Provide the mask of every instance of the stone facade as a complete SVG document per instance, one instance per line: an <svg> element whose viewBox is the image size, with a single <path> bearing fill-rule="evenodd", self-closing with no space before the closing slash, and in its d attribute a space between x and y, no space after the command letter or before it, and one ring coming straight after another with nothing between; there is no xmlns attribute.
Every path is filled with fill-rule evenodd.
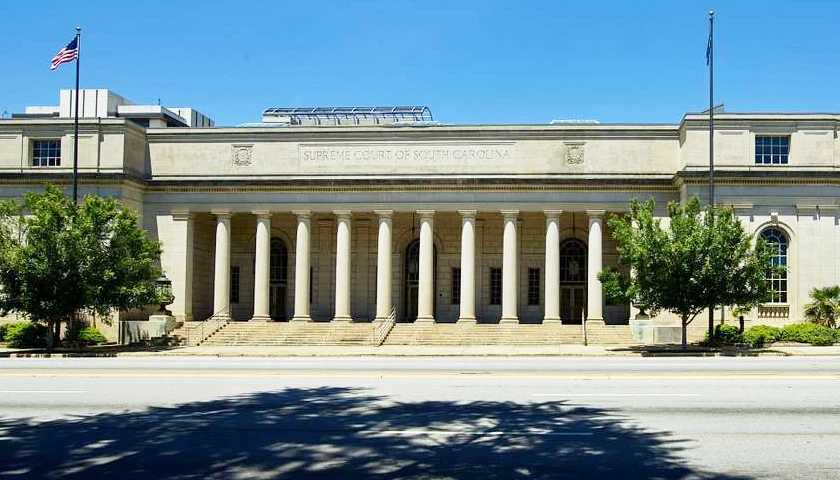
<svg viewBox="0 0 840 480"><path fill-rule="evenodd" d="M607 222L611 214L626 211L631 198L655 198L659 215L665 215L667 202L708 195L708 116L690 114L674 125L387 126L184 128L144 128L124 118L81 119L79 142L80 194L116 195L141 214L143 225L163 246L161 265L173 283L175 303L170 307L180 321L202 320L215 315L241 320L372 321L395 312L399 321L520 323L599 321L622 324L633 314L629 306L605 305L595 274L602 267L618 266L616 248ZM716 119L716 202L733 206L747 228L757 236L770 227L786 237L788 270L785 297L752 312L747 323L783 324L801 320L810 288L840 283L838 114L717 114ZM72 164L73 122L65 119L17 118L0 120L0 196L15 197L48 181L68 186ZM788 163L756 163L756 137L788 138ZM33 144L40 139L60 139L60 161L58 166L33 166ZM676 318L661 314L653 323L676 326ZM572 257L577 247L584 261Z"/></svg>

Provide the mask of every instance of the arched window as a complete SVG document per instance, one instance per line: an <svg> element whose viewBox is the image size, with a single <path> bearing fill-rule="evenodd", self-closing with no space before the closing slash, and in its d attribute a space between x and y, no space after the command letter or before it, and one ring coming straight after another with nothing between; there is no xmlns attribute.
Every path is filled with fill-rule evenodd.
<svg viewBox="0 0 840 480"><path fill-rule="evenodd" d="M788 299L788 272L789 268L788 261L788 237L784 232L776 228L769 228L761 232L761 237L765 242L773 247L774 254L771 261L774 266L783 268L783 270L772 274L767 278L772 290L771 299L771 303L787 303Z"/></svg>
<svg viewBox="0 0 840 480"><path fill-rule="evenodd" d="M587 269L587 250L586 246L582 241L575 239L571 239L563 242L560 246L560 279L561 283L585 283L587 279L586 271Z"/></svg>

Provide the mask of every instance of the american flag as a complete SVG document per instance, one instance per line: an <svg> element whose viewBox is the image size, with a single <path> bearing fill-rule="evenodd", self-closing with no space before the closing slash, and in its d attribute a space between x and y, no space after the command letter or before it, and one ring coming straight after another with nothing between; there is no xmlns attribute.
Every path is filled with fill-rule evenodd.
<svg viewBox="0 0 840 480"><path fill-rule="evenodd" d="M76 37L58 52L52 59L50 70L54 70L61 64L70 62L78 58L78 37Z"/></svg>

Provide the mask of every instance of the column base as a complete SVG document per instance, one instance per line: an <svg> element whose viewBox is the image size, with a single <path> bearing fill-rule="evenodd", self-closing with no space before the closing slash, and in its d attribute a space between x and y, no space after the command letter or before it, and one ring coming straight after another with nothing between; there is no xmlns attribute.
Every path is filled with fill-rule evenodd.
<svg viewBox="0 0 840 480"><path fill-rule="evenodd" d="M601 326L605 325L605 322L603 318L589 318L585 320L587 325Z"/></svg>
<svg viewBox="0 0 840 480"><path fill-rule="evenodd" d="M352 317L350 316L336 316L330 321L338 323L349 323L353 321Z"/></svg>
<svg viewBox="0 0 840 480"><path fill-rule="evenodd" d="M519 320L518 317L502 317L499 322L500 325L504 324L505 325L519 324Z"/></svg>
<svg viewBox="0 0 840 480"><path fill-rule="evenodd" d="M255 322L271 322L272 320L270 316L264 315L266 316L260 315L254 315L250 320L250 321Z"/></svg>
<svg viewBox="0 0 840 480"><path fill-rule="evenodd" d="M231 316L229 315L215 315L209 318L223 320L227 321L231 321Z"/></svg>
<svg viewBox="0 0 840 480"><path fill-rule="evenodd" d="M291 322L312 322L312 320L311 316L306 315L308 316L295 316L290 319Z"/></svg>
<svg viewBox="0 0 840 480"><path fill-rule="evenodd" d="M435 321L434 317L430 316L428 317L419 317L415 320L414 324L433 324L436 322Z"/></svg>
<svg viewBox="0 0 840 480"><path fill-rule="evenodd" d="M562 322L560 318L561 317L545 317L542 323L545 324L561 324Z"/></svg>
<svg viewBox="0 0 840 480"><path fill-rule="evenodd" d="M477 324L477 318L473 316L474 317L464 317L458 318L457 323L458 324L471 324L469 325Z"/></svg>

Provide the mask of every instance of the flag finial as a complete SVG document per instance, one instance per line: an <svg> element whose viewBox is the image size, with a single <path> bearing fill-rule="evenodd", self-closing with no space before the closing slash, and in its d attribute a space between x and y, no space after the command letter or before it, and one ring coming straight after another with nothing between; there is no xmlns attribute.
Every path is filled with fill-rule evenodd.
<svg viewBox="0 0 840 480"><path fill-rule="evenodd" d="M714 18L715 13L713 12L715 11L709 11L709 15L710 19L713 18Z"/></svg>

